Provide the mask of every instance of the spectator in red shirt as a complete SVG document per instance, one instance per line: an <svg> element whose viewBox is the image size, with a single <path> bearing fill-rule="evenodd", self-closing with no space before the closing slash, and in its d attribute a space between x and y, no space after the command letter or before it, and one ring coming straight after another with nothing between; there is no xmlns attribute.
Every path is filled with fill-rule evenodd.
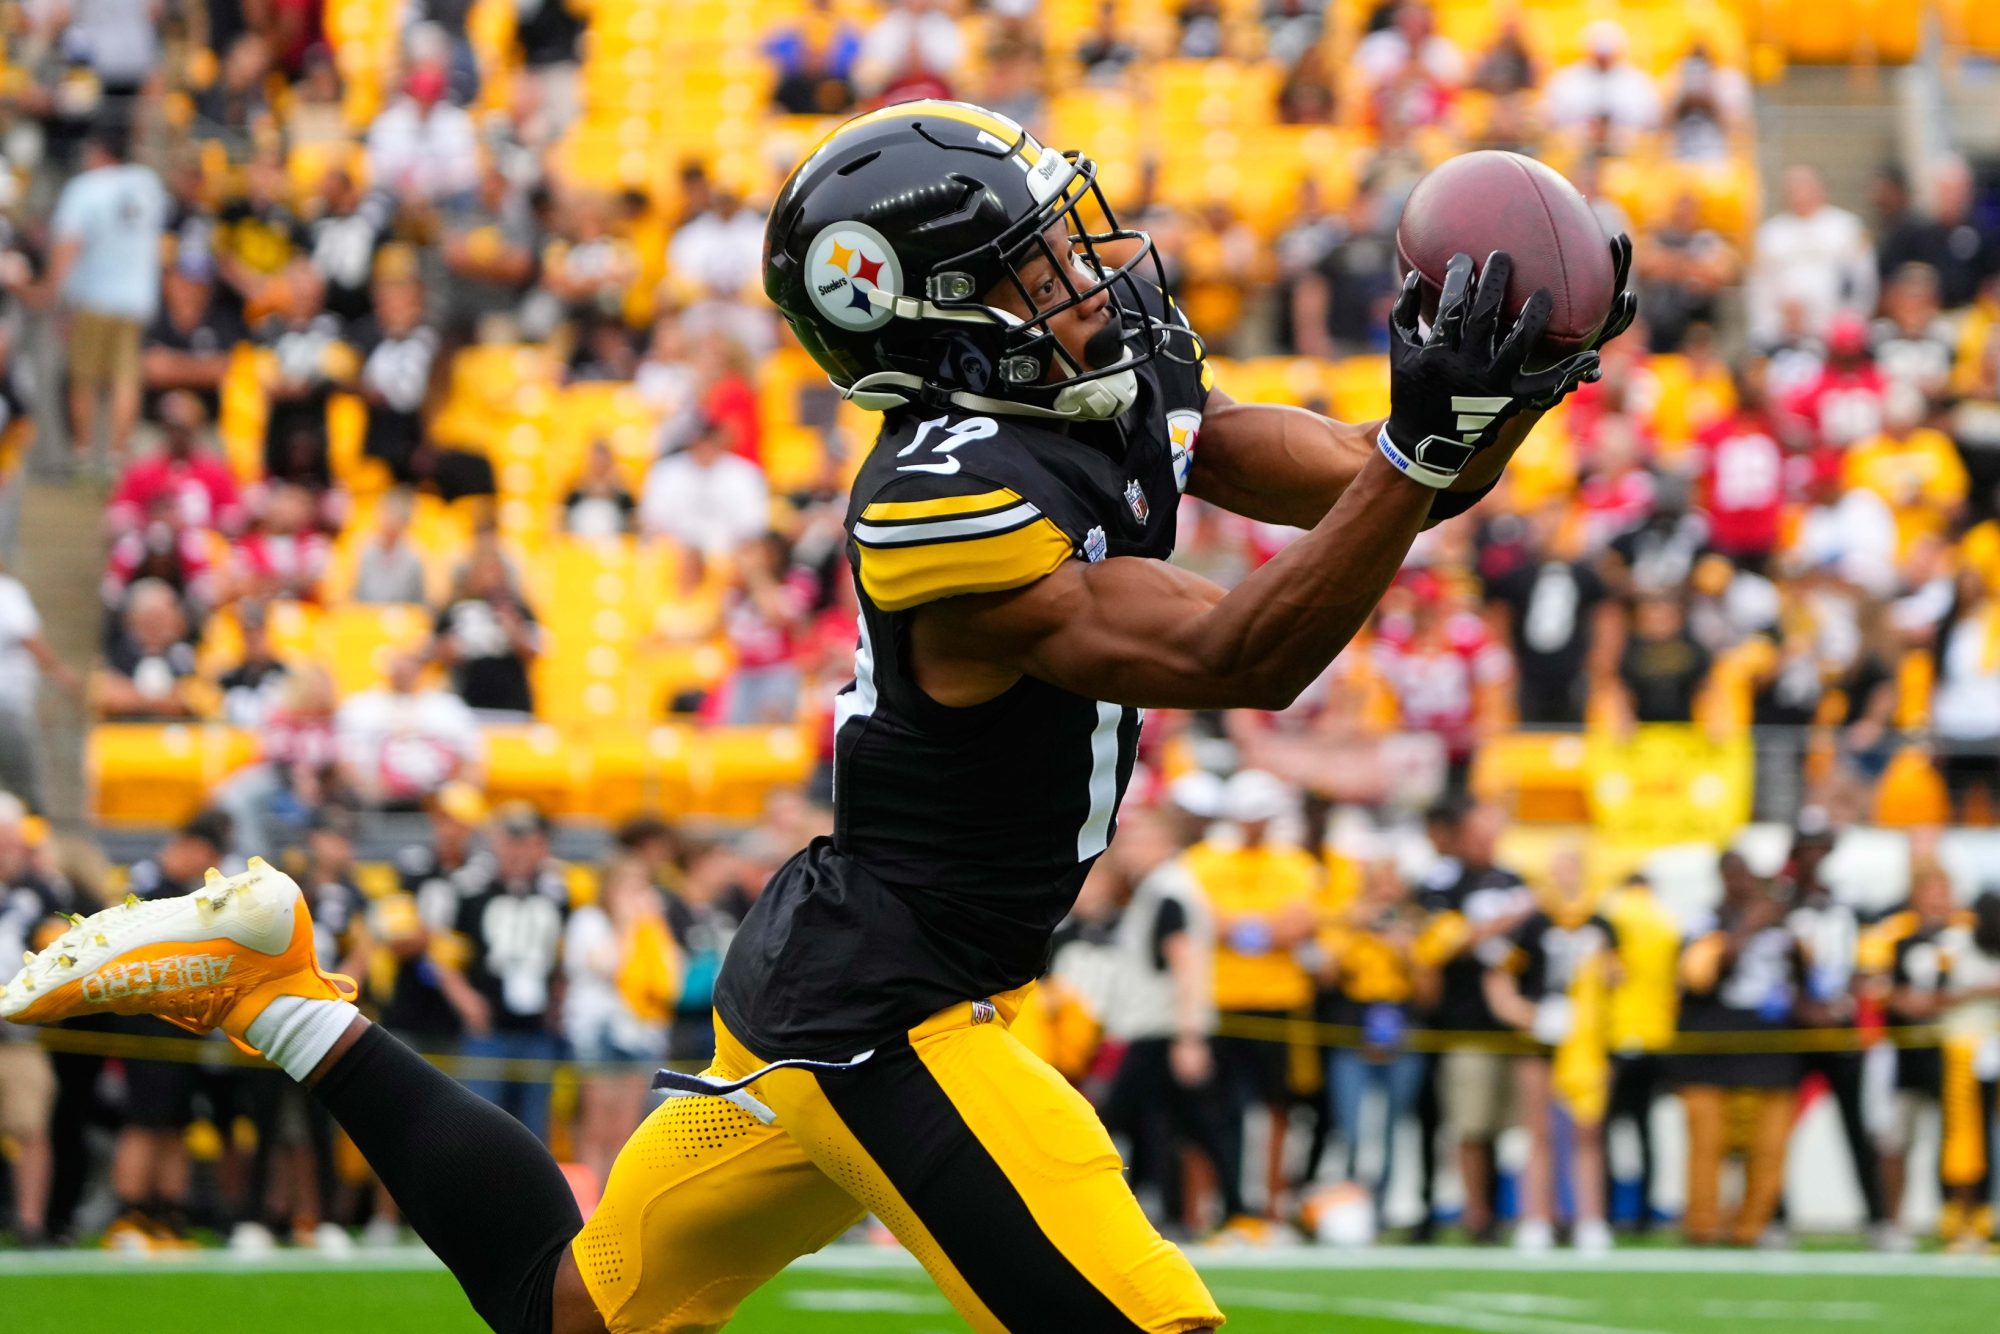
<svg viewBox="0 0 2000 1334"><path fill-rule="evenodd" d="M201 433L207 419L199 397L183 389L165 394L159 409L164 429L160 451L130 465L120 479L106 510L106 523L113 537L137 531L155 509L155 501L164 502L179 527L235 533L241 529L246 517L237 483L223 460L203 446Z"/></svg>
<svg viewBox="0 0 2000 1334"><path fill-rule="evenodd" d="M1479 738L1505 715L1506 689L1512 678L1512 659L1476 612L1449 604L1440 581L1426 570L1409 577L1415 599L1409 620L1384 620L1373 643L1373 666L1395 697L1401 729L1434 733L1443 740L1451 767L1451 786L1461 791Z"/></svg>
<svg viewBox="0 0 2000 1334"><path fill-rule="evenodd" d="M699 409L701 417L722 427L731 452L761 466L761 444L756 392L751 378L752 361L742 343L717 332L703 339L695 353L694 364L699 383Z"/></svg>
<svg viewBox="0 0 2000 1334"><path fill-rule="evenodd" d="M1780 425L1770 411L1766 388L1766 362L1759 359L1747 361L1734 372L1737 406L1733 415L1701 432L1690 455L1698 488L1698 505L1708 519L1711 546L1742 566L1761 571L1779 540L1780 517L1792 486L1792 463L1782 445Z"/></svg>
<svg viewBox="0 0 2000 1334"><path fill-rule="evenodd" d="M1614 537L1643 521L1654 507L1656 491L1653 475L1643 466L1641 444L1635 423L1621 413L1601 417L1596 428L1596 450L1577 495L1583 523L1583 547L1592 555L1604 549Z"/></svg>
<svg viewBox="0 0 2000 1334"><path fill-rule="evenodd" d="M177 523L173 497L165 493L152 496L144 523L124 533L112 543L100 589L107 618L105 631L107 647L116 640L128 590L144 579L154 579L168 586L176 595L189 619L197 622L218 601L217 576L212 566L210 533Z"/></svg>
<svg viewBox="0 0 2000 1334"><path fill-rule="evenodd" d="M1844 313L1833 320L1827 332L1828 356L1820 373L1801 387L1785 404L1787 411L1805 420L1816 444L1841 450L1880 431L1883 424L1883 399L1888 385L1869 355L1867 328L1859 317Z"/></svg>
<svg viewBox="0 0 2000 1334"><path fill-rule="evenodd" d="M791 566L784 539L773 534L744 545L737 554L739 583L726 594L722 626L734 652L736 668L722 689L718 720L731 725L789 723L796 716L802 679L797 657L801 639L809 629L815 583L810 571Z"/></svg>
<svg viewBox="0 0 2000 1334"><path fill-rule="evenodd" d="M233 573L239 593L262 599L316 600L331 550L327 537L316 529L314 497L303 486L275 480L267 492L263 514L256 528L236 544L233 553Z"/></svg>

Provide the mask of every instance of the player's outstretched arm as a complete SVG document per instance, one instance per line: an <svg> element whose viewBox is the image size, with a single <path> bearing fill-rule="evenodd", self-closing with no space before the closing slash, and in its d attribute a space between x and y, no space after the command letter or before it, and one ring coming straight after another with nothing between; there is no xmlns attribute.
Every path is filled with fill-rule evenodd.
<svg viewBox="0 0 2000 1334"><path fill-rule="evenodd" d="M1383 420L1349 424L1294 406L1236 402L1217 389L1209 396L1187 492L1252 520L1310 528L1325 516L1371 455ZM1565 362L1571 373L1509 420L1489 448L1482 451L1444 490L1459 497L1443 501L1432 513L1435 520L1458 513L1493 484L1547 409L1587 377L1594 378L1594 360ZM1611 241L1616 291L1611 311L1587 350L1592 352L1628 327L1636 312L1636 297L1628 288L1632 244L1622 234Z"/></svg>
<svg viewBox="0 0 2000 1334"><path fill-rule="evenodd" d="M1361 626L1399 567L1430 506L1430 493L1377 455L1318 526L1230 591L1163 562L1122 557L1094 564L1071 560L1038 582L1010 592L948 599L921 609L914 626L918 683L939 702L963 706L994 696L1024 674L1099 700L1142 707L1281 709L1318 675Z"/></svg>
<svg viewBox="0 0 2000 1334"><path fill-rule="evenodd" d="M1415 283L1408 285L1393 315L1392 415L1377 434L1374 451L1313 529L1229 592L1160 562L1116 559L1092 565L1071 560L1033 584L1009 592L948 599L924 608L914 620L917 683L942 703L965 706L992 697L1024 674L1100 700L1144 707L1282 708L1310 683L1358 631L1398 568L1429 514L1435 492L1449 486L1535 398L1595 366L1595 353L1582 354L1581 369L1525 374L1521 365L1546 326L1551 302L1545 290L1537 292L1510 326L1501 309L1511 262L1496 251L1473 289L1471 258L1457 255L1448 270L1434 327L1419 331Z"/></svg>

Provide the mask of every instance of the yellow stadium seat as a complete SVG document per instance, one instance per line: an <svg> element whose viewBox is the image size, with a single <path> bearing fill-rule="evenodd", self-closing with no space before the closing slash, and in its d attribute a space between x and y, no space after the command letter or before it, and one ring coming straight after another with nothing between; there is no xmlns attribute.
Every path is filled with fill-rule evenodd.
<svg viewBox="0 0 2000 1334"><path fill-rule="evenodd" d="M1386 357L1358 357L1341 360L1332 366L1329 384L1332 400L1332 415L1344 421L1365 421L1387 416L1389 408L1389 377Z"/></svg>
<svg viewBox="0 0 2000 1334"><path fill-rule="evenodd" d="M644 813L681 817L693 810L691 777L693 761L692 729L662 725L646 729L624 728L588 733L592 757L588 794L590 812L609 823Z"/></svg>
<svg viewBox="0 0 2000 1334"><path fill-rule="evenodd" d="M587 790L589 758L587 748L568 744L559 729L541 724L483 728L485 751L485 787L490 801L527 800L549 815L582 813L582 793Z"/></svg>
<svg viewBox="0 0 2000 1334"><path fill-rule="evenodd" d="M799 787L810 776L816 756L802 727L715 728L698 735L694 801L699 812L720 818L753 819L760 815L770 792L777 787Z"/></svg>
<svg viewBox="0 0 2000 1334"><path fill-rule="evenodd" d="M106 826L171 826L184 821L200 809L216 782L255 755L255 739L237 729L210 725L99 723L91 728L86 741L85 767L91 817Z"/></svg>
<svg viewBox="0 0 2000 1334"><path fill-rule="evenodd" d="M1588 819L1586 748L1581 736L1524 731L1495 737L1482 745L1475 760L1472 781L1473 790L1484 799L1510 799L1515 818L1525 822L1552 823L1580 822Z"/></svg>

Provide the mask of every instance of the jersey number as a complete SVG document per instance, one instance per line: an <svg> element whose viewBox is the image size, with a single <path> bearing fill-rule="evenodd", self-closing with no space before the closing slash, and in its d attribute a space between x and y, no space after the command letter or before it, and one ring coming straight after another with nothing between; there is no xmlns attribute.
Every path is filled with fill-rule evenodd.
<svg viewBox="0 0 2000 1334"><path fill-rule="evenodd" d="M897 452L897 458L905 457L919 450L938 427L945 427L945 438L932 447L932 453L947 456L938 462L901 464L897 471L920 471L944 475L956 474L961 468L960 460L950 456L964 444L994 436L998 431L997 423L990 417L970 417L949 425L950 417L940 417L922 422L910 443Z"/></svg>

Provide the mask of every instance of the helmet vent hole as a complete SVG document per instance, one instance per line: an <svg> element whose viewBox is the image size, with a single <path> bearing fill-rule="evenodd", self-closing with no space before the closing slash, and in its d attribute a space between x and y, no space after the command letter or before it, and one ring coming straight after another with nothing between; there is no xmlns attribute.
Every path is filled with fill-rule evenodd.
<svg viewBox="0 0 2000 1334"><path fill-rule="evenodd" d="M879 151L870 152L839 168L836 174L843 177L849 176L870 164L882 155Z"/></svg>

